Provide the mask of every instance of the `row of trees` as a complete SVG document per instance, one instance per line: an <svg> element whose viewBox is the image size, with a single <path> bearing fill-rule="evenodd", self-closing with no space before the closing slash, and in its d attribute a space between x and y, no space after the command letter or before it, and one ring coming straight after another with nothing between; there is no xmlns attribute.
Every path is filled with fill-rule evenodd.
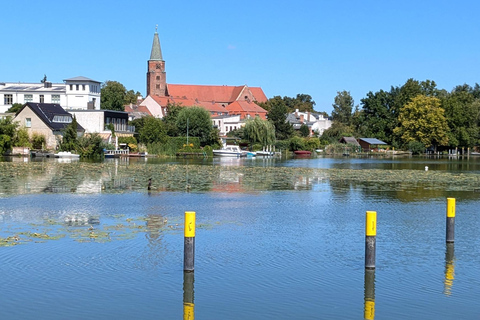
<svg viewBox="0 0 480 320"><path fill-rule="evenodd" d="M321 138L325 141L336 141L343 136L356 136L377 138L397 148L409 148L413 145L420 145L436 149L443 146L454 147L474 147L480 143L480 87L478 83L473 87L466 84L457 86L450 92L442 89L438 89L435 82L430 80L420 81L409 79L403 86L391 87L390 91L369 92L361 101L361 105L354 106L354 102L349 92L345 91L339 92L334 100L332 116L333 124L331 128L325 131Z"/></svg>

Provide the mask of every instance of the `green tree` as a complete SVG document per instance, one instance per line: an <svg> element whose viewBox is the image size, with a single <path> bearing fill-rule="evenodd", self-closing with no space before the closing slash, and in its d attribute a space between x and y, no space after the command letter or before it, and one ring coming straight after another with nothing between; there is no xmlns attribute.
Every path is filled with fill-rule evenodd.
<svg viewBox="0 0 480 320"><path fill-rule="evenodd" d="M370 91L366 96L366 98L361 99L362 109L355 117L356 131L360 136L371 138L377 138L390 144L392 143L393 130L397 122L397 117L395 109L394 98L395 96L393 87L391 92L388 92L381 90L375 93Z"/></svg>
<svg viewBox="0 0 480 320"><path fill-rule="evenodd" d="M32 147L32 143L31 145L29 135L27 128L23 127L19 127L21 128L18 128L14 138L13 141L13 145L17 147L27 147L31 148Z"/></svg>
<svg viewBox="0 0 480 320"><path fill-rule="evenodd" d="M181 136L187 136L187 129L188 131L188 136L197 137L199 138L201 146L217 144L219 137L212 134L213 127L209 112L203 108L193 106L195 107L188 107L182 108L178 114L176 121L176 125L178 129Z"/></svg>
<svg viewBox="0 0 480 320"><path fill-rule="evenodd" d="M450 95L442 99L442 105L445 110L445 114L450 131L449 134L449 145L456 147L472 147L479 143L479 129L480 101L476 100L470 90L460 90L457 86Z"/></svg>
<svg viewBox="0 0 480 320"><path fill-rule="evenodd" d="M13 141L18 127L18 123L13 121L13 117L7 117L3 119L0 119L0 155L10 151L13 145Z"/></svg>
<svg viewBox="0 0 480 320"><path fill-rule="evenodd" d="M126 89L123 84L116 81L107 81L102 84L101 91L101 109L108 110L125 111L124 106L126 103Z"/></svg>
<svg viewBox="0 0 480 320"><path fill-rule="evenodd" d="M103 149L106 147L101 137L98 133L88 134L84 135L77 140L77 147L76 149L79 153L81 157L86 158L97 158L101 157L103 153Z"/></svg>
<svg viewBox="0 0 480 320"><path fill-rule="evenodd" d="M292 136L294 130L291 124L287 122L287 115L289 111L284 100L279 96L277 96L269 100L271 108L268 114L268 120L272 122L275 128L275 132L277 140L286 140Z"/></svg>
<svg viewBox="0 0 480 320"><path fill-rule="evenodd" d="M309 125L303 124L302 124L299 129L299 132L302 137L308 137L310 134L310 130L308 126Z"/></svg>
<svg viewBox="0 0 480 320"><path fill-rule="evenodd" d="M243 138L249 141L252 145L257 143L263 146L273 145L275 141L275 129L272 123L268 121L262 119L258 117L254 117L256 118L247 120L243 129Z"/></svg>
<svg viewBox="0 0 480 320"><path fill-rule="evenodd" d="M150 117L143 117L143 125L139 131L139 142L145 143L145 144L158 142L162 143L166 142L168 138L166 132L165 126L162 120L158 118Z"/></svg>
<svg viewBox="0 0 480 320"><path fill-rule="evenodd" d="M168 136L175 137L179 135L179 130L176 123L178 115L179 114L181 109L184 108L181 104L173 103L168 103L167 106L167 111L165 116L163 119L166 128L167 134Z"/></svg>
<svg viewBox="0 0 480 320"><path fill-rule="evenodd" d="M140 92L134 92L134 90L130 90L126 92L125 97L124 104L128 104L133 103L131 104L136 104L138 100L138 97L141 96Z"/></svg>
<svg viewBox="0 0 480 320"><path fill-rule="evenodd" d="M352 124L352 112L354 105L354 101L349 91L339 91L336 96L334 100L332 115L333 122L339 122L344 124L348 126Z"/></svg>
<svg viewBox="0 0 480 320"><path fill-rule="evenodd" d="M441 106L441 102L438 98L419 95L414 98L400 110L399 121L400 126L393 131L401 137L404 146L413 141L418 141L428 147L433 146L435 151L438 146L444 146L448 144L448 139L447 135L449 130L445 116L445 112Z"/></svg>
<svg viewBox="0 0 480 320"><path fill-rule="evenodd" d="M14 103L7 111L9 113L16 113L20 111L23 108L23 104L18 103Z"/></svg>
<svg viewBox="0 0 480 320"><path fill-rule="evenodd" d="M63 131L63 136L59 144L59 150L62 151L77 151L78 124L75 115L71 123L67 125Z"/></svg>

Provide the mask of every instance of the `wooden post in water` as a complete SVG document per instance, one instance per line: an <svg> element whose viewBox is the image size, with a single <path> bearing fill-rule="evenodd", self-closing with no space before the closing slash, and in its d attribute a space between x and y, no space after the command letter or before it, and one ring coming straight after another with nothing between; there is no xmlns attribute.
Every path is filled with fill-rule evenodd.
<svg viewBox="0 0 480 320"><path fill-rule="evenodd" d="M189 272L193 272L194 270L195 241L195 217L196 213L192 211L186 211L185 214L184 238L184 271Z"/></svg>
<svg viewBox="0 0 480 320"><path fill-rule="evenodd" d="M366 211L366 229L365 252L365 269L375 269L376 247L376 211Z"/></svg>
<svg viewBox="0 0 480 320"><path fill-rule="evenodd" d="M446 228L446 242L449 243L453 243L454 241L455 216L455 198L447 198L447 207Z"/></svg>

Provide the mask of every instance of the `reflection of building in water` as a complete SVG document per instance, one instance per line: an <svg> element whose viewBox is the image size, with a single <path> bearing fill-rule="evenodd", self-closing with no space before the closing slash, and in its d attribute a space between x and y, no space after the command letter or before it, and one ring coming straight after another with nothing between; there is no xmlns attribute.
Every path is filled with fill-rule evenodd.
<svg viewBox="0 0 480 320"><path fill-rule="evenodd" d="M71 226L81 226L92 225L96 225L100 224L100 221L98 216L93 216L86 213L71 213L73 214L69 214L65 215L63 219L66 225Z"/></svg>
<svg viewBox="0 0 480 320"><path fill-rule="evenodd" d="M244 192L245 188L242 186L242 182L243 174L231 171L221 171L219 174L219 178L213 181L212 191L232 193L237 192Z"/></svg>

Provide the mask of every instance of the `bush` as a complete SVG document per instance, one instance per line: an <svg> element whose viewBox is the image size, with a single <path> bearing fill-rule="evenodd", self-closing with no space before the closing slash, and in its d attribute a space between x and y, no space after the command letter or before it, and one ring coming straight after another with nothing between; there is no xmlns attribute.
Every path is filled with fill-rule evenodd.
<svg viewBox="0 0 480 320"><path fill-rule="evenodd" d="M320 140L317 138L309 138L305 139L305 145L307 150L313 151L320 148Z"/></svg>
<svg viewBox="0 0 480 320"><path fill-rule="evenodd" d="M425 149L425 147L423 143L416 141L410 141L408 144L408 148L412 153L413 154L420 154L424 153Z"/></svg>
<svg viewBox="0 0 480 320"><path fill-rule="evenodd" d="M32 145L32 148L38 150L42 150L44 149L46 144L46 140L45 136L34 132L32 135L31 141Z"/></svg>
<svg viewBox="0 0 480 320"><path fill-rule="evenodd" d="M292 137L290 140L289 149L290 151L305 150L305 148L306 148L304 139L303 139L299 137Z"/></svg>

